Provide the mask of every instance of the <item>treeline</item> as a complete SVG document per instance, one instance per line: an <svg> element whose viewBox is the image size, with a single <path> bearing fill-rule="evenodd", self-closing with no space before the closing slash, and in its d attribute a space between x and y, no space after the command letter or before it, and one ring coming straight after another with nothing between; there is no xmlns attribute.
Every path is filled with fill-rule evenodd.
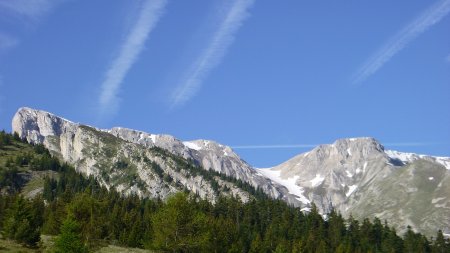
<svg viewBox="0 0 450 253"><path fill-rule="evenodd" d="M393 228L377 219L360 222L352 218L346 220L338 213L332 210L324 220L315 207L308 213L303 213L297 208L290 207L284 201L272 200L262 195L245 204L234 198L219 197L215 204L186 193L179 193L165 201L150 199L141 199L136 196L122 196L113 190L109 191L103 187L92 177L87 178L79 174L70 165L62 164L45 150L37 154L36 145L27 165L18 165L21 160L9 157L11 167L42 169L30 166L32 160L42 161L47 170L58 172L58 177L46 178L43 193L36 198L26 199L17 192L0 194L0 229L4 237L20 242L31 247L39 247L39 234L56 235L54 252L87 252L108 244L152 249L163 252L450 252L450 243L439 230L435 239L430 239L409 229L401 238ZM4 165L0 163L0 171L5 170Z"/></svg>

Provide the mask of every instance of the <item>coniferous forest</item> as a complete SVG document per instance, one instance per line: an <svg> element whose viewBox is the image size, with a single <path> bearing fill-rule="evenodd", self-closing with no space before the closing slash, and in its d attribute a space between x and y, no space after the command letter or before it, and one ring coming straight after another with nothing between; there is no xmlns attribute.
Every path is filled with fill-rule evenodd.
<svg viewBox="0 0 450 253"><path fill-rule="evenodd" d="M141 199L136 196L124 196L113 190L108 190L100 185L93 177L86 177L76 172L74 168L51 156L48 150L41 145L30 145L17 136L3 132L0 135L0 231L4 239L13 240L28 247L39 249L41 234L54 236L53 252L91 252L104 245L110 244L130 247L152 249L156 252L450 252L450 240L444 238L442 232L438 230L434 238L428 238L409 229L405 234L400 235L386 223L377 219L359 221L353 218L345 219L338 213L332 210L323 218L314 206L310 212L305 213L279 200L271 200L255 189L253 199L245 204L236 198L220 197L216 203L211 203L187 192L178 193L166 200L152 199ZM36 174L40 176L44 187L42 192L31 196L23 191Z"/></svg>

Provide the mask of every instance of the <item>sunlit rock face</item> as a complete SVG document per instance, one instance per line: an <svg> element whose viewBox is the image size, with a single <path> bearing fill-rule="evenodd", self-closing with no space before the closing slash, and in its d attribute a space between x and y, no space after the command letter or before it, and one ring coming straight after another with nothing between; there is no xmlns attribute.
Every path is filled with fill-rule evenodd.
<svg viewBox="0 0 450 253"><path fill-rule="evenodd" d="M281 199L308 212L313 202L324 215L333 207L347 217L351 215L360 219L377 217L394 225L400 233L409 225L414 229L431 237L439 229L450 235L450 158L430 156L387 150L376 140L371 137L342 139L328 145L321 145L308 152L300 154L277 166L267 169L255 169L239 157L230 147L208 140L182 141L170 135L155 134L119 127L106 130L75 123L47 112L28 108L20 108L12 120L12 130L30 142L43 144L53 153L74 166L79 172L96 177L106 187L115 189L126 194L136 194L140 196L164 198L178 191L188 190L214 202L218 195L230 195L237 196L246 202L251 198L250 194L231 181L218 177L214 177L214 182L193 171L185 164L194 164L201 170L212 170L243 181L262 190L270 197Z"/></svg>

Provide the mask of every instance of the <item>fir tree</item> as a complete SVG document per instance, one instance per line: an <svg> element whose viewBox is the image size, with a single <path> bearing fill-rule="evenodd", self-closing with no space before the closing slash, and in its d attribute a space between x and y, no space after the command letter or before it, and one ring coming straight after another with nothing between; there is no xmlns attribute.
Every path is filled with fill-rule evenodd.
<svg viewBox="0 0 450 253"><path fill-rule="evenodd" d="M78 223L74 218L69 215L62 225L60 229L62 233L56 238L54 246L54 253L85 253L89 251L86 246L82 240L80 234L80 227Z"/></svg>

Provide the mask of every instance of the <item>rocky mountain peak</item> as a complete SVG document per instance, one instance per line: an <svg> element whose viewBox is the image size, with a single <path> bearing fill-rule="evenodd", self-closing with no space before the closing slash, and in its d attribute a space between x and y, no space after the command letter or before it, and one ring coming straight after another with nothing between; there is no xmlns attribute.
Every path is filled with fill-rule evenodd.
<svg viewBox="0 0 450 253"><path fill-rule="evenodd" d="M448 214L450 187L450 157L438 157L386 150L380 142L370 137L340 139L331 144L321 145L270 169L255 169L244 161L229 147L210 140L182 141L170 135L148 133L127 128L117 127L107 130L103 130L75 123L47 112L24 107L18 110L12 121L12 130L33 143L42 143L52 152L75 166L77 170L96 177L108 187L113 187L122 192L163 198L168 195L183 188L195 192L208 199L215 200L217 187L225 189L230 193L248 200L248 194L232 184L234 179L238 179L260 189L273 198L278 198L307 211L313 201L322 213L327 213L331 205L345 216L352 214L355 218L378 217L382 220L386 219L398 225L399 231L410 225L415 229L423 231L433 231L438 227L450 234ZM184 169L178 164L184 161L198 165L197 169L212 170L228 176L232 180L216 177L208 180L217 180L217 184L212 183L195 172ZM162 149L151 149L156 146Z"/></svg>
<svg viewBox="0 0 450 253"><path fill-rule="evenodd" d="M208 152L212 151L218 155L224 155L222 156L232 157L236 159L240 159L240 157L233 151L231 147L224 145L221 144L213 141L200 139L201 140L196 140L183 142L186 146L193 150L195 150L199 152Z"/></svg>
<svg viewBox="0 0 450 253"><path fill-rule="evenodd" d="M272 198L282 198L293 204L298 204L284 186L274 183L256 171L236 154L230 147L209 140L182 141L170 135L158 134L153 134L121 127L115 127L111 129L100 129L72 122L47 112L24 107L19 109L12 120L12 129L22 137L33 143L40 143L45 145L48 149L68 162L74 164L79 171L89 175L103 176L101 163L108 163L112 162L124 164L122 160L129 160L138 155L131 153L151 153L148 148L157 147L163 149L174 155L182 157L193 162L206 170L212 170L243 181L261 189ZM154 176L145 175L147 170L146 165L138 161L134 165L138 168L139 176L144 182L149 181L155 191L162 190L155 181L148 179ZM164 161L153 157L161 167L167 167ZM203 191L199 185L191 186L187 187L200 192ZM133 186L128 190L139 193L144 192ZM190 183L190 179L179 177L179 181ZM110 157L115 152L119 152L124 158L116 156ZM181 177L178 172L170 176ZM202 179L198 179L197 183L201 184ZM125 185L120 185L120 187L127 189ZM155 194L165 195L169 192ZM99 158L105 160L100 163Z"/></svg>
<svg viewBox="0 0 450 253"><path fill-rule="evenodd" d="M16 113L13 118L12 123L12 127L13 131L18 133L21 138L26 138L29 142L36 143L42 143L46 136L60 135L64 132L72 131L79 125L70 121L47 112L26 107L21 107Z"/></svg>
<svg viewBox="0 0 450 253"><path fill-rule="evenodd" d="M379 141L371 137L364 137L360 138L354 138L338 139L332 144L321 145L307 153L309 157L315 157L320 160L322 158L332 156L338 157L341 159L348 159L351 157L363 158L369 155L384 152L384 148Z"/></svg>

